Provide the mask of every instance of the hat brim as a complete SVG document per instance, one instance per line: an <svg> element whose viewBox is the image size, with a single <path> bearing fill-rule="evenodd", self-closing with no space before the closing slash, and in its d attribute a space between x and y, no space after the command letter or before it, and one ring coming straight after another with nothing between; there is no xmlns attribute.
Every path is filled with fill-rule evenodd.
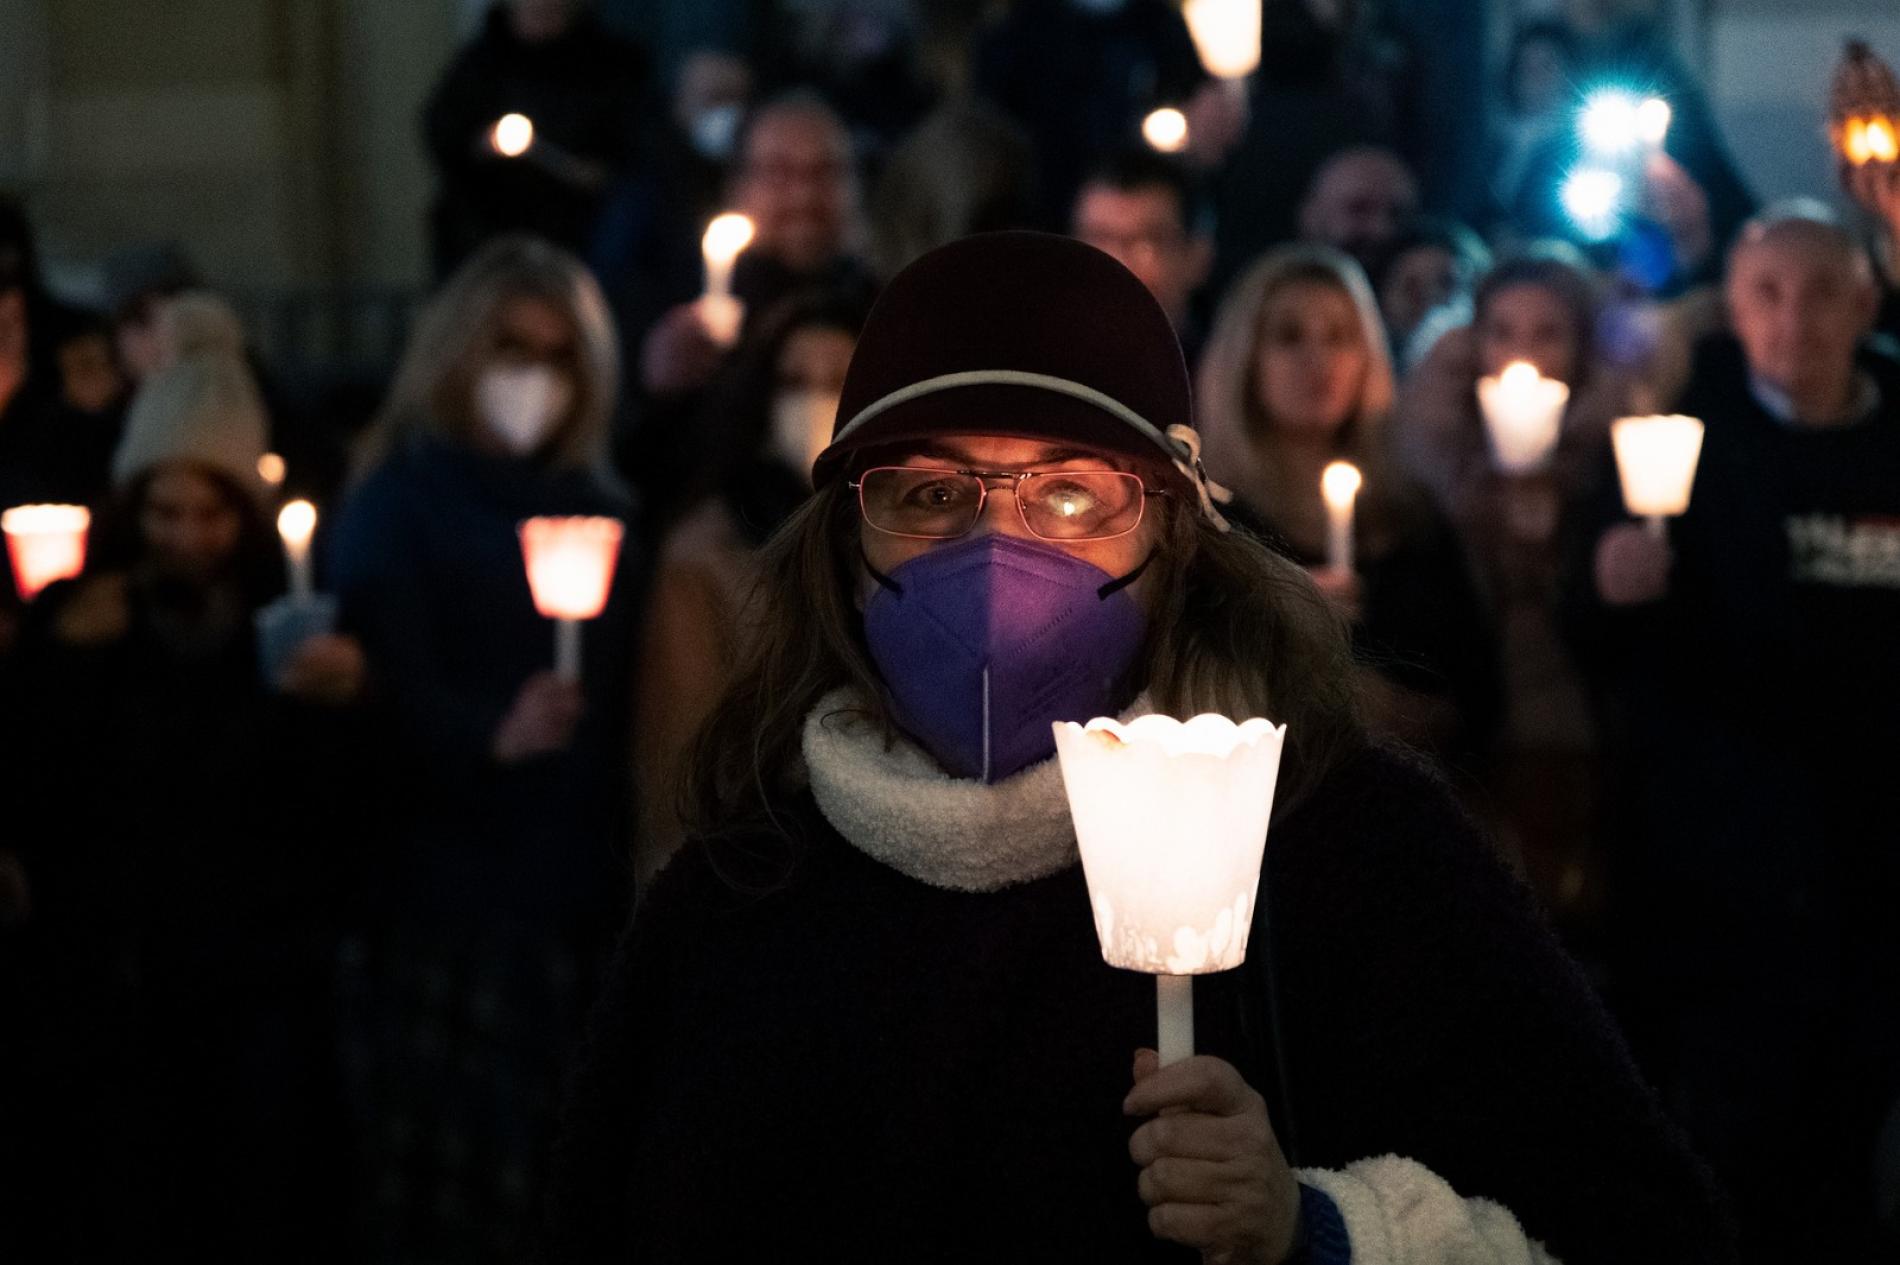
<svg viewBox="0 0 1900 1265"><path fill-rule="evenodd" d="M984 383L949 387L906 400L865 421L820 453L812 468L815 487L861 468L861 458L870 451L943 440L955 435L986 436L1068 445L1127 459L1167 486L1191 492L1193 485L1175 465L1177 455L1144 431L1088 401L1045 389L1010 383Z"/></svg>

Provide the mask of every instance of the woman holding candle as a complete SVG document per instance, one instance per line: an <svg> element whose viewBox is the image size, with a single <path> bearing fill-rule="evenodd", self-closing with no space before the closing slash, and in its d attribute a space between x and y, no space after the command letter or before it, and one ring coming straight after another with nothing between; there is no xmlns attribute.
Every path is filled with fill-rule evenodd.
<svg viewBox="0 0 1900 1265"><path fill-rule="evenodd" d="M1290 557L1311 567L1316 580L1351 616L1372 723L1381 729L1435 752L1461 756L1478 746L1495 713L1497 691L1492 639L1455 537L1427 499L1405 479L1387 447L1385 424L1394 393L1393 372L1376 303L1357 264L1326 248L1289 247L1266 256L1241 277L1224 299L1199 372L1199 402L1208 472L1235 492L1238 513ZM1322 488L1324 469L1342 458L1357 467L1362 480L1351 511L1356 555L1343 567L1328 555L1329 507Z"/></svg>
<svg viewBox="0 0 1900 1265"><path fill-rule="evenodd" d="M504 1251L537 1178L539 1145L552 1125L548 1100L585 1004L595 960L632 894L625 857L634 601L643 584L634 543L625 544L603 612L586 626L579 680L556 674L556 630L532 597L519 526L532 517L632 519L633 504L606 467L606 436L618 378L613 327L596 284L572 255L531 238L504 238L484 246L442 290L419 325L371 438L364 472L338 517L331 558L344 624L362 637L404 787L375 885L379 898L348 979L362 1078L355 1085L369 1187L401 1190L396 1203L366 1213L398 1255L473 1258Z"/></svg>
<svg viewBox="0 0 1900 1265"><path fill-rule="evenodd" d="M1627 411L1634 384L1628 376L1603 362L1596 346L1601 284L1574 249L1554 243L1530 248L1495 267L1478 286L1471 325L1446 333L1405 385L1393 423L1402 460L1457 527L1500 628L1505 713L1487 771L1499 816L1495 823L1547 905L1563 917L1583 913L1599 893L1595 732L1582 679L1557 627L1565 527L1598 492L1612 419Z"/></svg>
<svg viewBox="0 0 1900 1265"><path fill-rule="evenodd" d="M20 1259L119 1259L173 1249L211 1259L307 1259L335 1247L333 1193L301 1175L333 1168L328 986L343 865L338 842L356 837L350 800L336 790L365 782L354 708L364 682L363 652L346 636L309 638L272 681L260 678L252 617L284 588L284 568L255 464L264 451L264 419L240 357L193 320L194 303L169 313L181 354L141 386L113 464L117 487L94 521L84 573L42 592L0 677L0 762L10 783L5 847L20 854L33 904L19 946L33 1004L4 1023L28 1071L0 1092L18 1103L0 1104L9 1149L33 1163L9 1188L6 1237Z"/></svg>
<svg viewBox="0 0 1900 1265"><path fill-rule="evenodd" d="M761 316L752 337L736 351L734 369L724 390L717 392L700 423L727 451L713 486L662 542L646 618L639 679L639 723L634 746L643 823L636 852L641 877L654 873L680 842L678 781L691 739L728 684L738 653L744 604L758 578L759 549L811 492L810 464L830 439L848 361L868 305L850 293L818 291L793 296Z"/></svg>
<svg viewBox="0 0 1900 1265"><path fill-rule="evenodd" d="M551 1208L551 1260L745 1258L820 1244L831 1258L1160 1260L1179 1242L1231 1261L1542 1260L1625 1260L1632 1244L1668 1260L1726 1260L1713 1197L1637 1079L1586 987L1433 777L1363 739L1343 625L1303 571L1228 525L1199 464L1185 370L1167 318L1135 277L1080 242L1014 232L970 238L928 254L892 281L860 339L815 492L761 558L757 636L695 749L692 834L635 916L572 1099ZM1156 1069L1153 984L1102 964L1054 752L1053 721L1158 710L1183 717L1209 708L1288 724L1253 955L1277 954L1277 989L1262 969L1198 982L1195 1058Z"/></svg>

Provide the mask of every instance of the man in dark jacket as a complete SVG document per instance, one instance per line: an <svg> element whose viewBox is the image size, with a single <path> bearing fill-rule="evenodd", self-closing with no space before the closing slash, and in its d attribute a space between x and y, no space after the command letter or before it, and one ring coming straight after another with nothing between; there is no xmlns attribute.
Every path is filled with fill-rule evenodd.
<svg viewBox="0 0 1900 1265"><path fill-rule="evenodd" d="M460 53L432 95L425 111L426 141L442 182L432 218L436 272L445 276L483 240L508 231L529 231L580 253L587 248L609 184L635 163L647 82L644 53L609 33L579 0L508 0L492 8L479 35ZM532 126L531 144L515 157L503 152L514 147L494 131L504 115L523 115Z"/></svg>
<svg viewBox="0 0 1900 1265"><path fill-rule="evenodd" d="M1884 800L1900 732L1900 406L1900 364L1861 348L1878 300L1867 258L1838 226L1800 208L1769 213L1745 226L1731 260L1728 295L1736 338L1707 345L1680 409L1707 422L1690 508L1662 538L1626 521L1596 541L1592 576L1601 619L1595 644L1624 701L1635 839L1625 839L1622 892L1633 1031L1649 1034L1651 1073L1737 1196L1758 1259L1874 1259L1869 1167L1875 1132L1900 1086L1893 1007L1900 952L1889 910L1900 889L1900 864Z"/></svg>

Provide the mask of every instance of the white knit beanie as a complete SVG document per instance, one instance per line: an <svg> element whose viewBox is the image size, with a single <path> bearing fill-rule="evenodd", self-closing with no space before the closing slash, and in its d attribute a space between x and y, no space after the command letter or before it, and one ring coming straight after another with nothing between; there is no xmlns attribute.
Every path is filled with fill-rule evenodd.
<svg viewBox="0 0 1900 1265"><path fill-rule="evenodd" d="M271 495L257 468L268 446L268 424L260 393L245 357L242 325L228 304L206 293L180 295L163 309L160 327L166 362L138 388L130 404L123 436L111 466L115 486L124 487L164 462L184 460L199 463L226 475L262 503Z"/></svg>

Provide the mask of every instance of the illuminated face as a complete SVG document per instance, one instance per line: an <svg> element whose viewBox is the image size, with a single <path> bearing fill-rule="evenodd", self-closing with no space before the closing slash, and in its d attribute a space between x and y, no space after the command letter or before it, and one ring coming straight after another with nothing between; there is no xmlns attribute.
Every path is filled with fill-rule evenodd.
<svg viewBox="0 0 1900 1265"><path fill-rule="evenodd" d="M1857 346L1871 324L1877 296L1864 264L1822 230L1808 231L1792 226L1738 246L1732 257L1727 292L1732 324L1756 376L1793 395L1833 386L1849 375Z"/></svg>
<svg viewBox="0 0 1900 1265"><path fill-rule="evenodd" d="M1545 377L1574 384L1580 367L1577 362L1579 335L1568 308L1550 289L1527 282L1503 287L1489 295L1477 323L1479 361L1484 374L1494 376L1513 361L1528 361Z"/></svg>
<svg viewBox="0 0 1900 1265"><path fill-rule="evenodd" d="M1268 301L1262 313L1255 367L1257 401L1275 431L1290 435L1324 437L1334 434L1356 411L1372 364L1359 311L1348 294L1337 286L1313 281L1285 286Z"/></svg>
<svg viewBox="0 0 1900 1265"><path fill-rule="evenodd" d="M1130 470L1128 463L1108 454L1032 440L970 435L948 437L899 452L886 464L955 470L1038 471ZM979 520L969 535L994 534L1019 538L1062 551L1091 564L1113 576L1128 575L1146 559L1160 537L1161 514L1151 498L1136 530L1107 540L1051 541L1040 539L1029 531L1015 502L1014 492L1000 480L992 482ZM957 540L921 540L884 533L865 525L861 533L864 555L873 567L885 573L931 550L954 544ZM876 584L865 575L859 596L861 602ZM1137 580L1129 591L1139 598L1142 580Z"/></svg>
<svg viewBox="0 0 1900 1265"><path fill-rule="evenodd" d="M215 578L235 557L242 530L242 517L225 486L191 464L169 463L158 468L149 480L139 515L139 528L148 558L161 576L201 584Z"/></svg>
<svg viewBox="0 0 1900 1265"><path fill-rule="evenodd" d="M1205 279L1212 260L1208 242L1187 233L1176 192L1160 186L1128 190L1093 183L1083 188L1075 206L1072 235L1117 259L1141 280L1177 327L1186 316L1191 296Z"/></svg>
<svg viewBox="0 0 1900 1265"><path fill-rule="evenodd" d="M856 177L848 140L834 122L814 112L784 110L764 115L749 130L734 189L736 209L753 219L756 229L755 248L795 270L811 272L843 254L856 210Z"/></svg>

